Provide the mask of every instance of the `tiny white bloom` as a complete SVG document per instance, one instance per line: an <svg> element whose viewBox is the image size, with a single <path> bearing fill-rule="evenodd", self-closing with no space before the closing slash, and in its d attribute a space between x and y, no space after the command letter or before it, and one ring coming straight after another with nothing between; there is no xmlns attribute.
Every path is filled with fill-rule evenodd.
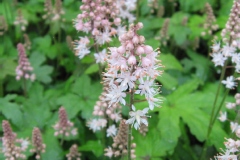
<svg viewBox="0 0 240 160"><path fill-rule="evenodd" d="M98 63L104 63L107 58L107 54L106 49L103 49L101 52L97 53L94 54L94 56L97 64Z"/></svg>
<svg viewBox="0 0 240 160"><path fill-rule="evenodd" d="M235 103L227 102L226 104L226 108L231 109L235 108L236 106L236 104Z"/></svg>
<svg viewBox="0 0 240 160"><path fill-rule="evenodd" d="M216 67L217 66L224 66L224 63L227 58L222 54L220 53L213 53L211 56L214 58L212 60Z"/></svg>
<svg viewBox="0 0 240 160"><path fill-rule="evenodd" d="M220 42L215 42L211 48L212 48L213 52L218 52L220 49Z"/></svg>
<svg viewBox="0 0 240 160"><path fill-rule="evenodd" d="M138 130L139 126L140 128L141 123L142 123L147 126L148 126L148 123L146 119L147 115L145 114L148 112L149 108L146 108L142 110L137 110L137 112L134 106L134 105L132 105L132 110L134 111L130 111L129 114L132 117L125 122L127 124L132 124L132 127L133 125L135 129Z"/></svg>
<svg viewBox="0 0 240 160"><path fill-rule="evenodd" d="M235 132L239 127L240 129L240 127L237 122L230 122L230 127L232 132Z"/></svg>
<svg viewBox="0 0 240 160"><path fill-rule="evenodd" d="M102 128L106 127L107 123L107 120L105 119L91 119L93 120L89 120L87 123L87 126L92 130L94 131L92 132L95 132L102 129Z"/></svg>
<svg viewBox="0 0 240 160"><path fill-rule="evenodd" d="M231 57L232 55L236 50L236 48L232 46L230 46L227 44L223 46L222 50L222 54L226 57Z"/></svg>
<svg viewBox="0 0 240 160"><path fill-rule="evenodd" d="M112 125L108 127L107 132L107 137L111 137L109 136L113 137L116 136L117 132L117 129L115 125Z"/></svg>
<svg viewBox="0 0 240 160"><path fill-rule="evenodd" d="M225 86L226 84L226 88L232 89L236 86L236 82L234 82L234 77L233 76L229 76L229 78L228 76L226 80L222 80L222 82Z"/></svg>
<svg viewBox="0 0 240 160"><path fill-rule="evenodd" d="M222 112L224 113L220 112L220 117L218 119L222 122L226 121L227 119L227 112Z"/></svg>
<svg viewBox="0 0 240 160"><path fill-rule="evenodd" d="M108 29L106 29L106 30L99 35L98 35L94 38L96 38L96 43L102 45L106 43L106 42L110 42L111 40L110 36L111 37L110 33Z"/></svg>

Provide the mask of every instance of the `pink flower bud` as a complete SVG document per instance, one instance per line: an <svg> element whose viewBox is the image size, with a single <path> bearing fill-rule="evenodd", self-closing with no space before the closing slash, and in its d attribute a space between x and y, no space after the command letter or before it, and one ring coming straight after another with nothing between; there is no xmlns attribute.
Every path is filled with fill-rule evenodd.
<svg viewBox="0 0 240 160"><path fill-rule="evenodd" d="M134 47L133 43L129 42L128 42L126 46L126 49L129 50L133 50L134 48Z"/></svg>
<svg viewBox="0 0 240 160"><path fill-rule="evenodd" d="M144 48L142 46L138 46L136 52L136 54L140 55L145 53Z"/></svg>
<svg viewBox="0 0 240 160"><path fill-rule="evenodd" d="M135 35L132 40L132 41L134 44L138 44L139 43L139 39L137 35Z"/></svg>
<svg viewBox="0 0 240 160"><path fill-rule="evenodd" d="M114 24L117 26L121 24L121 19L119 18L115 18L114 20Z"/></svg>
<svg viewBox="0 0 240 160"><path fill-rule="evenodd" d="M141 29L143 27L143 23L142 22L138 22L136 26L137 26L138 29Z"/></svg>
<svg viewBox="0 0 240 160"><path fill-rule="evenodd" d="M145 47L144 45L144 50L146 54L151 54L153 52L153 48L151 46L147 45Z"/></svg>
<svg viewBox="0 0 240 160"><path fill-rule="evenodd" d="M143 57L142 60L142 65L143 67L147 67L151 65L151 63L150 59L149 59L145 57Z"/></svg>
<svg viewBox="0 0 240 160"><path fill-rule="evenodd" d="M141 44L145 42L145 40L144 36L139 36L139 41Z"/></svg>
<svg viewBox="0 0 240 160"><path fill-rule="evenodd" d="M124 54L126 51L125 47L123 46L121 46L117 48L117 50L120 54Z"/></svg>
<svg viewBox="0 0 240 160"><path fill-rule="evenodd" d="M136 57L133 55L131 55L128 59L128 64L131 65L135 65L136 63Z"/></svg>

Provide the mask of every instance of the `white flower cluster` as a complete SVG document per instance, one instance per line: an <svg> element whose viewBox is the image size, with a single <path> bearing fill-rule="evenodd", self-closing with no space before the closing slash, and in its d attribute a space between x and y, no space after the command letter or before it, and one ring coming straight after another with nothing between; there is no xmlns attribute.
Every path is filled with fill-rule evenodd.
<svg viewBox="0 0 240 160"><path fill-rule="evenodd" d="M226 149L225 151L218 156L215 157L216 160L224 160L222 159L231 160L237 160L239 157L236 156L239 155L240 151L240 139L235 140L231 138L228 139L226 139L226 142L224 142ZM226 108L229 109L236 109L237 106L240 105L240 95L238 92L235 96L235 103L230 102L226 103ZM236 137L239 138L240 138L240 125L236 122L230 122L230 126L232 133L235 133ZM221 116L219 117L220 121L226 121L227 119L227 112L221 113Z"/></svg>
<svg viewBox="0 0 240 160"><path fill-rule="evenodd" d="M116 103L122 103L125 107L126 103L125 98L128 92L144 96L147 101L148 101L149 107L152 110L161 103L161 100L155 97L155 96L159 94L157 87L158 87L154 82L156 77L162 74L162 72L158 70L161 66L161 65L157 59L158 52L154 51L152 47L144 44L145 38L137 34L137 30L141 29L143 26L142 22L135 25L131 25L129 31L121 36L119 39L121 43L121 47L110 47L110 54L108 58L108 62L109 66L105 74L104 73L105 79L105 83L109 84L109 89L106 95L106 101L109 101L109 107ZM134 108L130 115L132 118L127 121L128 124L134 124L135 128L138 129L141 123L147 125L146 120L140 119L136 117L141 116L146 117L145 115L149 109L144 109L143 111L137 110L135 113L135 106Z"/></svg>

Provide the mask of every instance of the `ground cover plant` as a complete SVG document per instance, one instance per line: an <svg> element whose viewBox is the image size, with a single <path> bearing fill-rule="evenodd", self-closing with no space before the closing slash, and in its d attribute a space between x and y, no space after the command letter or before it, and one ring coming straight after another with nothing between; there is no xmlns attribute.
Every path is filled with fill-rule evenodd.
<svg viewBox="0 0 240 160"><path fill-rule="evenodd" d="M109 159L146 160L204 160L208 159L225 160L239 160L240 136L240 114L238 110L240 103L240 96L238 86L240 67L240 0L232 0L100 0L2 0L0 4L0 116L1 122L0 128L0 159L13 160L27 159L56 160L105 160Z"/></svg>

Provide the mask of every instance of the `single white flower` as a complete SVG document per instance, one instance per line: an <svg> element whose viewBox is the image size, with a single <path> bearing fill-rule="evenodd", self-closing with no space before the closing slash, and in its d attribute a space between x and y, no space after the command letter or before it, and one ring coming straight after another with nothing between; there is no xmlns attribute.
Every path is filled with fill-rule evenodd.
<svg viewBox="0 0 240 160"><path fill-rule="evenodd" d="M227 112L220 112L220 117L218 119L222 122L226 121L227 119Z"/></svg>
<svg viewBox="0 0 240 160"><path fill-rule="evenodd" d="M98 63L104 63L107 58L107 53L106 49L103 49L101 52L97 53L94 54L94 56L97 64Z"/></svg>
<svg viewBox="0 0 240 160"><path fill-rule="evenodd" d="M219 156L215 156L215 160L237 160L237 156L235 155L231 155L231 151L230 150L226 150L224 154L222 154Z"/></svg>
<svg viewBox="0 0 240 160"><path fill-rule="evenodd" d="M212 60L216 67L217 66L224 66L224 63L227 58L222 54L220 53L213 53L211 56L214 58Z"/></svg>
<svg viewBox="0 0 240 160"><path fill-rule="evenodd" d="M117 103L119 102L124 105L126 104L126 102L124 98L125 96L126 98L126 93L124 93L122 88L121 86L117 86L113 84L112 86L111 84L111 89L110 89L108 94L106 94L106 99L104 100L109 101L109 108L113 103Z"/></svg>
<svg viewBox="0 0 240 160"><path fill-rule="evenodd" d="M102 129L102 128L106 127L107 123L107 120L105 119L91 119L93 120L89 120L87 123L87 126L92 130L94 131L92 132L95 132Z"/></svg>
<svg viewBox="0 0 240 160"><path fill-rule="evenodd" d="M230 46L227 44L223 46L222 50L222 54L226 57L231 57L232 55L236 50L236 48L232 46Z"/></svg>
<svg viewBox="0 0 240 160"><path fill-rule="evenodd" d="M235 132L239 127L240 129L240 127L237 122L230 122L230 127L232 132Z"/></svg>
<svg viewBox="0 0 240 160"><path fill-rule="evenodd" d="M110 33L108 29L105 30L105 31L95 37L96 41L96 43L102 45L106 43L106 42L110 42L111 40L110 36L111 37Z"/></svg>
<svg viewBox="0 0 240 160"><path fill-rule="evenodd" d="M114 152L111 147L109 147L103 150L106 152L104 155L110 158L114 155Z"/></svg>
<svg viewBox="0 0 240 160"><path fill-rule="evenodd" d="M226 104L226 108L231 109L235 108L236 106L236 104L235 103L227 102Z"/></svg>
<svg viewBox="0 0 240 160"><path fill-rule="evenodd" d="M229 76L229 78L228 76L226 80L222 80L222 82L225 86L226 84L226 88L232 89L237 85L235 81L234 83L234 77L233 76Z"/></svg>
<svg viewBox="0 0 240 160"><path fill-rule="evenodd" d="M107 137L111 137L109 136L113 137L116 136L117 132L117 129L115 125L112 125L108 127L107 132Z"/></svg>
<svg viewBox="0 0 240 160"><path fill-rule="evenodd" d="M214 52L218 52L220 49L220 42L214 42L213 46L211 47L213 51Z"/></svg>
<svg viewBox="0 0 240 160"><path fill-rule="evenodd" d="M133 125L135 129L138 130L138 129L142 123L147 126L148 126L148 123L146 119L148 116L145 114L148 112L149 108L146 108L142 110L137 110L137 112L134 106L134 105L132 105L132 110L134 111L130 111L129 114L132 117L125 122L127 124L132 124L132 127Z"/></svg>

